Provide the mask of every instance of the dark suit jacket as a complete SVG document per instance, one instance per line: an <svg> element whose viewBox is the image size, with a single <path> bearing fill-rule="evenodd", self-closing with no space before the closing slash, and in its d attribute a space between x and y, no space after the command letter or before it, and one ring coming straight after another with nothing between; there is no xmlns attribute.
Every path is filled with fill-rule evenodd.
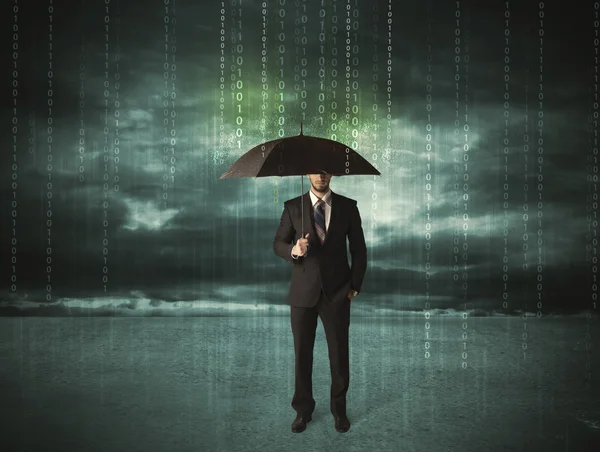
<svg viewBox="0 0 600 452"><path fill-rule="evenodd" d="M323 245L321 245L314 226L314 211L309 191L304 194L304 236L309 233L309 248L306 254L295 259L291 255L291 250L301 236L302 232L301 197L294 198L285 202L280 224L274 239L273 246L274 253L292 264L292 278L287 300L289 305L303 307L313 307L318 301L322 287L329 302L342 302L352 288L360 292L367 265L367 252L357 201L337 194L331 191L331 209L330 222ZM352 267L348 265L346 235L348 238L350 251L352 258Z"/></svg>

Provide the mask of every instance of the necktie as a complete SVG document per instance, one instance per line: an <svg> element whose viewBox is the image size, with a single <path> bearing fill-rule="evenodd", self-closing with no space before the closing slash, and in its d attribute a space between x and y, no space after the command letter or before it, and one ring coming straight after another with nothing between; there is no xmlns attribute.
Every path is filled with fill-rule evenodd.
<svg viewBox="0 0 600 452"><path fill-rule="evenodd" d="M324 202L323 200L319 199L315 210L315 225L317 234L319 237L321 245L324 242L326 233L325 219L325 215L323 206Z"/></svg>

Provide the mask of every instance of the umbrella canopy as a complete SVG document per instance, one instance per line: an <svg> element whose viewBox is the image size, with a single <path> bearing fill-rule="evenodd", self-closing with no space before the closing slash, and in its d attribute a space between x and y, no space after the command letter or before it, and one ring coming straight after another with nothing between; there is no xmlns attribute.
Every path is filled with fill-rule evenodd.
<svg viewBox="0 0 600 452"><path fill-rule="evenodd" d="M222 175L220 179L244 177L290 176L297 175L301 176L302 188L304 194L303 175L308 174L327 173L335 176L352 175L380 175L382 174L356 151L342 143L328 139L303 135L301 124L301 130L299 135L277 139L257 145L244 154ZM303 202L304 198L302 195L302 237L304 237L303 228Z"/></svg>

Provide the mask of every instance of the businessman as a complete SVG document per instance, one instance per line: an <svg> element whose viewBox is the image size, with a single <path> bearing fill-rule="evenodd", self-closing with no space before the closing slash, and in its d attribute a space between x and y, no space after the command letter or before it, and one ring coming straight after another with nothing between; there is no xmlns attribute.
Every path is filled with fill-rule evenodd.
<svg viewBox="0 0 600 452"><path fill-rule="evenodd" d="M292 264L292 276L287 301L291 307L291 326L294 340L295 362L295 391L291 404L297 415L292 424L292 431L296 433L304 431L315 408L312 387L313 350L318 316L321 318L327 340L332 378L330 408L337 432L346 432L351 427L346 411L346 396L349 385L349 330L351 301L360 291L367 265L367 252L357 201L332 192L329 186L331 174L307 174L311 184L310 190L304 194L304 237L302 237L302 207L301 196L285 202L280 224L274 239L273 245L274 253ZM348 237L352 266L348 265L346 237Z"/></svg>

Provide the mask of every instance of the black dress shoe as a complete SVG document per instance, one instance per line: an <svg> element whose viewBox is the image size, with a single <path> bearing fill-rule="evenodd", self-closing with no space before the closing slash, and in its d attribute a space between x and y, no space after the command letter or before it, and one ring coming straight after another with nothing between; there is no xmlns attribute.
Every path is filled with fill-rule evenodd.
<svg viewBox="0 0 600 452"><path fill-rule="evenodd" d="M306 424L311 421L312 418L311 415L305 416L298 414L296 418L292 424L292 432L296 433L303 432L306 428Z"/></svg>
<svg viewBox="0 0 600 452"><path fill-rule="evenodd" d="M335 427L338 432L343 433L348 431L350 427L350 422L348 418L344 415L345 416L339 416L341 417L334 416L335 422Z"/></svg>

